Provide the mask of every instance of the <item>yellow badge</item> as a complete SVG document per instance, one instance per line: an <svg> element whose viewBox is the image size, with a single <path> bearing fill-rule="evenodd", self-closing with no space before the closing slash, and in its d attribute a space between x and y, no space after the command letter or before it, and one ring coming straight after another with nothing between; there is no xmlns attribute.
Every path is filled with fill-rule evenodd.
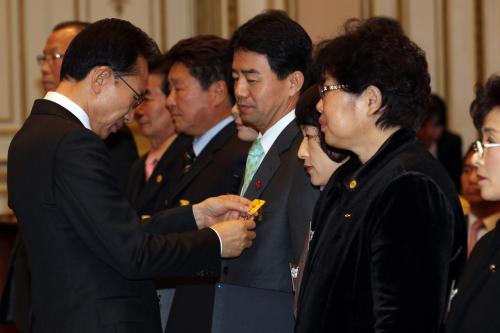
<svg viewBox="0 0 500 333"><path fill-rule="evenodd" d="M249 217L255 216L259 211L262 208L266 201L264 200L258 199L254 199L252 202L248 213Z"/></svg>
<svg viewBox="0 0 500 333"><path fill-rule="evenodd" d="M142 214L144 215L141 215L141 220L143 220L151 218L151 215L146 214Z"/></svg>
<svg viewBox="0 0 500 333"><path fill-rule="evenodd" d="M159 183L161 183L163 180L163 176L160 174L158 174L156 178L156 182Z"/></svg>
<svg viewBox="0 0 500 333"><path fill-rule="evenodd" d="M186 206L190 204L190 201L189 200L181 199L179 201L179 206Z"/></svg>
<svg viewBox="0 0 500 333"><path fill-rule="evenodd" d="M351 182L349 184L349 188L352 189L356 188L357 186L357 181L355 180L351 180Z"/></svg>

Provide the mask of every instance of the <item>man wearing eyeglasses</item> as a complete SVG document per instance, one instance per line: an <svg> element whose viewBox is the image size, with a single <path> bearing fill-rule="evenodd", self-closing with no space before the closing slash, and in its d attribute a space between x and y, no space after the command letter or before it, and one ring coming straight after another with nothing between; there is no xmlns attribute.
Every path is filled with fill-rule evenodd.
<svg viewBox="0 0 500 333"><path fill-rule="evenodd" d="M75 37L65 54L61 72L62 80L55 92L49 92L44 98L35 101L31 114L13 139L8 154L8 202L16 215L26 245L32 277L32 311L30 331L44 333L63 332L161 332L154 278L176 276L203 276L219 273L220 258L237 256L253 243L255 222L248 220L233 220L249 210L249 201L235 196L212 198L195 205L162 212L149 219L140 219L122 194L113 176L108 152L102 140L129 120L145 89L148 76L147 61L158 54L158 47L145 33L128 22L117 19L105 19L92 24Z"/></svg>

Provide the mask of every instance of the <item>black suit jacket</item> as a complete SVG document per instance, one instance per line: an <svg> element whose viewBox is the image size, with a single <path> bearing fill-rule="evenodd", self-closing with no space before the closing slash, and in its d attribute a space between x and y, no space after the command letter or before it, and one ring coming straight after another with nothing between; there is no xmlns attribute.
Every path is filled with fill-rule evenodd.
<svg viewBox="0 0 500 333"><path fill-rule="evenodd" d="M8 293L3 292L0 312L10 314L1 319L4 321L15 322L16 328L23 332L28 332L29 328L29 321L31 309L31 298L30 275L25 244L19 233L12 253L11 263L8 276L4 290L8 290ZM104 141L105 144L110 154L111 167L121 189L124 190L128 180L128 175L132 165L138 158L137 147L131 131L127 126L123 126L120 130L115 133L111 133Z"/></svg>
<svg viewBox="0 0 500 333"><path fill-rule="evenodd" d="M236 125L232 122L227 125L208 143L194 162L188 172L180 177L178 182L172 187L167 187L158 203L164 207L175 207L179 205L181 200L186 200L193 204L210 197L230 193L236 194L242 180L247 154L250 144L238 139ZM178 281L175 295L165 332L210 332L211 326L215 278L197 278L193 279ZM170 285L173 281L161 281L162 285ZM197 320L192 320L194 313Z"/></svg>
<svg viewBox="0 0 500 333"><path fill-rule="evenodd" d="M146 154L136 161L131 168L127 190L127 194L132 205L140 215L151 215L157 211L156 209L162 208L160 197L162 190L173 187L180 177L182 173L183 165L183 155L186 150L192 143L192 138L181 133L171 144L161 157L147 182L145 180L145 172L144 165L147 155Z"/></svg>
<svg viewBox="0 0 500 333"><path fill-rule="evenodd" d="M240 332L292 332L294 324L292 284L290 264L297 264L304 245L304 240L308 231L314 205L319 194L318 190L313 187L301 161L296 156L302 137L296 122L292 121L280 134L262 161L244 195L250 199L260 198L266 201L263 211L262 220L257 222L256 232L257 236L252 247L238 258L224 261L221 280L217 285L214 309L213 332Z"/></svg>
<svg viewBox="0 0 500 333"><path fill-rule="evenodd" d="M446 330L447 333L495 333L500 332L500 318L498 315L498 310L500 306L500 266L500 229L497 227L482 237L474 247L458 284L458 291L451 303L451 309L447 319ZM496 226L500 225L500 219Z"/></svg>
<svg viewBox="0 0 500 333"><path fill-rule="evenodd" d="M466 247L458 235L462 235L464 224L462 211L455 188L441 165L425 149L417 140L414 133L408 130L400 130L391 136L371 159L362 166L353 158L336 171L323 191L313 218L314 235L311 242L300 290L296 328L296 333L311 332L402 333L439 333L444 317L449 284L448 278L450 270L457 271L465 259Z"/></svg>
<svg viewBox="0 0 500 333"><path fill-rule="evenodd" d="M36 100L29 117L11 142L8 158L8 190L9 204L18 218L20 228L26 244L32 276L33 308L32 327L35 332L160 332L158 308L152 277L204 274L208 271L218 272L220 244L216 234L210 229L180 234L156 235L148 232L162 233L195 230L191 207L164 212L142 223L122 194L111 171L108 151L97 135L83 127L76 117L59 105L47 100Z"/></svg>
<svg viewBox="0 0 500 333"><path fill-rule="evenodd" d="M437 142L437 157L444 167L450 176L457 189L460 190L460 179L462 168L462 142L461 137L450 132L445 130L442 135Z"/></svg>

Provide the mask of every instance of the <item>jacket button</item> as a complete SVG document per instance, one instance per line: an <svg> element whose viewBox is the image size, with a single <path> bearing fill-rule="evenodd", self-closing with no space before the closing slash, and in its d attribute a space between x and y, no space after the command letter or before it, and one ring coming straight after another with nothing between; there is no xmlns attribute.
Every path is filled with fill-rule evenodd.
<svg viewBox="0 0 500 333"><path fill-rule="evenodd" d="M165 206L167 206L168 208L169 201L167 200L164 201Z"/></svg>
<svg viewBox="0 0 500 333"><path fill-rule="evenodd" d="M344 216L345 219L350 219L352 216L352 214L350 213L345 213Z"/></svg>
<svg viewBox="0 0 500 333"><path fill-rule="evenodd" d="M490 271L492 272L496 272L496 265L494 264L490 264L489 267Z"/></svg>
<svg viewBox="0 0 500 333"><path fill-rule="evenodd" d="M224 266L223 269L223 274L226 275L228 274L228 266Z"/></svg>

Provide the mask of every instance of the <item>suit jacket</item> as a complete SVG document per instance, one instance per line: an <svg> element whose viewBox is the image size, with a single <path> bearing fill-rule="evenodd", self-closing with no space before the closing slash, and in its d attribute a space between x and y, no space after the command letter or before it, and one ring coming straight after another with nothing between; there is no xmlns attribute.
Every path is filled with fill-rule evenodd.
<svg viewBox="0 0 500 333"><path fill-rule="evenodd" d="M196 229L190 206L162 213L142 223L122 194L112 173L108 150L96 134L84 128L75 116L57 104L46 100L36 100L29 117L11 142L8 158L8 190L9 204L18 218L20 228L26 244L32 278L32 328L34 332L160 332L160 326L156 295L152 277L217 273L220 261L220 247L217 235L209 228L194 232L187 232ZM174 230L186 232L160 235Z"/></svg>
<svg viewBox="0 0 500 333"><path fill-rule="evenodd" d="M478 241L472 251L458 284L458 291L452 301L450 312L447 319L446 330L447 333L467 333L471 332L492 333L500 332L500 318L498 315L498 309L500 306L500 279L498 270L500 266L500 230L498 227L489 232Z"/></svg>
<svg viewBox="0 0 500 333"><path fill-rule="evenodd" d="M179 207L181 199L193 204L200 202L210 197L231 193L237 193L243 175L246 159L246 155L251 145L238 139L235 123L231 122L215 135L196 158L189 171L179 177L174 186L169 187L165 187L160 195L161 199L157 203L156 209L162 209L174 207Z"/></svg>
<svg viewBox="0 0 500 333"><path fill-rule="evenodd" d="M310 180L303 167L303 163L297 158L297 152L303 136L294 120L280 134L264 158L254 176L244 196L250 199L259 198L266 201L263 211L262 220L257 222L256 232L257 236L252 247L236 259L223 261L221 282L217 285L212 332L292 332L294 323L292 284L290 264L297 264L303 248L305 236L308 230L314 204L319 194L318 190L311 185Z"/></svg>
<svg viewBox="0 0 500 333"><path fill-rule="evenodd" d="M296 332L343 332L360 333L383 332L432 333L440 330L445 312L450 266L461 265L465 257L466 246L456 240L457 229L463 228L464 224L462 211L455 188L441 165L425 149L417 140L413 131L403 129L398 131L389 138L372 158L362 166L353 158L336 171L323 191L313 218L314 235L311 242L300 290L296 328Z"/></svg>
<svg viewBox="0 0 500 333"><path fill-rule="evenodd" d="M437 157L444 167L448 173L451 178L457 189L460 190L460 178L462 170L462 142L461 137L450 132L445 130L437 142Z"/></svg>
<svg viewBox="0 0 500 333"><path fill-rule="evenodd" d="M118 181L121 190L125 191L129 180L129 176L131 168L134 162L139 158L136 144L132 133L129 127L124 126L116 132L109 135L104 141L105 144L109 151L112 170Z"/></svg>
<svg viewBox="0 0 500 333"><path fill-rule="evenodd" d="M210 197L231 193L237 193L243 175L247 154L250 144L238 139L235 123L231 122L215 135L196 158L189 171L180 177L173 187L166 187L158 202L161 207L177 207L182 199L194 204ZM160 285L165 286L176 284L176 290L165 332L210 332L212 316L215 278L204 277L192 279L181 279L177 281L160 281ZM191 320L195 312L197 320Z"/></svg>
<svg viewBox="0 0 500 333"><path fill-rule="evenodd" d="M171 144L161 157L147 182L145 180L145 171L144 164L148 154L146 154L139 159L132 165L127 188L127 194L132 205L140 215L151 215L156 212L155 208L163 208L160 202L160 194L165 187L173 187L180 177L183 169L183 155L188 146L192 144L192 138L181 133Z"/></svg>

